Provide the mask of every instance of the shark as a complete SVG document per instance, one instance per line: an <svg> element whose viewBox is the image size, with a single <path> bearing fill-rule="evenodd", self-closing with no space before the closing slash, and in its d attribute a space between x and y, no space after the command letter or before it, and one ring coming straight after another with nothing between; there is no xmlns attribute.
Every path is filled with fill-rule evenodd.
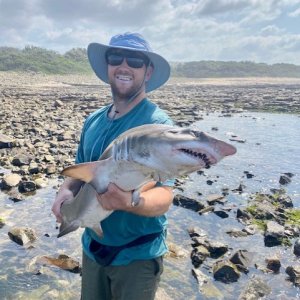
<svg viewBox="0 0 300 300"><path fill-rule="evenodd" d="M124 191L133 191L133 201L139 200L141 187L151 181L161 182L188 174L204 168L208 168L216 164L225 157L236 153L236 148L226 142L215 138L202 131L188 127L184 128L161 124L148 124L129 129L118 137L110 144L97 161L77 164L67 167L62 171L62 175L78 179L84 182L80 190L72 200L63 202L61 207L62 221L59 231L58 238L82 227L92 228L100 238L103 234L100 222L114 212L103 209L97 198L97 194L105 193L110 182L114 183Z"/></svg>

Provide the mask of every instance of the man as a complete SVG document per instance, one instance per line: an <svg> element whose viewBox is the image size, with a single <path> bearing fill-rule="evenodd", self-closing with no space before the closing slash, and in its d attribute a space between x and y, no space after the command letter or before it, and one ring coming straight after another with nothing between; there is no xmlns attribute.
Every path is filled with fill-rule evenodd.
<svg viewBox="0 0 300 300"><path fill-rule="evenodd" d="M161 183L153 182L143 187L138 203L132 201L132 192L125 192L112 183L108 186L107 192L98 196L98 200L105 210L115 210L110 216L100 223L104 234L101 240L92 229L85 229L82 239L83 249L82 278L82 299L118 299L128 300L141 299L145 300L154 298L162 270L162 256L167 250L165 239L167 219L164 215L172 202L173 194L170 182ZM143 124L156 123L173 124L168 116L154 104L146 98L146 93L158 88L168 80L170 73L170 66L164 58L152 51L148 43L141 35L134 33L126 33L112 37L108 46L103 44L93 43L88 46L88 56L91 66L98 77L110 85L112 94L112 104L95 111L86 120L83 128L76 158L76 163L88 162L97 160L108 145L119 135L126 130ZM59 190L52 209L58 221L61 221L60 208L63 202L74 197L80 189L82 182L76 179L66 178ZM99 245L119 246L126 245L108 266L104 266L96 262L97 256L92 250L95 244Z"/></svg>

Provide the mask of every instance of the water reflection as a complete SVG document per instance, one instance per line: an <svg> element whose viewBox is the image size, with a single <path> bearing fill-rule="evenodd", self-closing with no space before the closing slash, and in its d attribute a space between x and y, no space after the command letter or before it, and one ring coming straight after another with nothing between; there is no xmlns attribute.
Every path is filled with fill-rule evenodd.
<svg viewBox="0 0 300 300"><path fill-rule="evenodd" d="M300 162L300 132L300 118L296 116L249 113L235 115L230 118L221 118L216 114L212 114L194 125L215 136L228 140L231 132L246 140L246 143L235 143L238 149L237 154L224 160L220 165L205 171L204 175L192 174L184 185L184 195L204 201L207 195L215 193L220 194L223 188L228 188L229 192L226 205L232 208L229 212L229 218L222 219L211 212L201 216L194 212L173 206L168 213L170 223L168 239L186 249L191 247L187 230L191 226L202 228L212 240L222 241L230 246L232 252L242 248L255 253L255 263L263 264L267 256L279 255L282 265L281 271L278 275L265 274L251 264L249 275L243 274L237 283L226 285L219 282L212 282L224 293L224 299L237 299L251 276L261 276L273 289L271 299L285 299L297 297L298 290L290 282L286 281L285 267L296 262L291 248L275 247L265 249L262 236L258 234L244 238L231 238L224 232L233 228L243 228L235 219L236 208L246 205L250 194L254 192L269 192L270 188L279 188L279 176L286 171L296 174L286 188L296 207L300 207L300 182L299 178ZM56 239L57 231L55 220L50 210L55 194L55 182L51 182L49 187L39 191L34 195L19 203L12 203L5 194L0 192L0 217L5 218L6 224L0 231L0 299L78 299L80 292L80 276L53 267L39 266L34 263L36 257L44 255L57 257L61 253L81 261L80 229L60 239ZM189 257L177 259L166 258L165 269L161 285L172 299L203 299L198 290L197 284L191 273L192 266ZM32 247L20 246L9 240L7 233L11 226L27 226L33 228L39 237ZM209 276L210 266L216 261L209 258L200 269ZM242 194L230 192L242 183L245 187ZM245 171L251 172L255 176L250 179L246 178ZM212 180L212 185L206 184L207 180ZM212 130L212 127L217 127L218 131Z"/></svg>

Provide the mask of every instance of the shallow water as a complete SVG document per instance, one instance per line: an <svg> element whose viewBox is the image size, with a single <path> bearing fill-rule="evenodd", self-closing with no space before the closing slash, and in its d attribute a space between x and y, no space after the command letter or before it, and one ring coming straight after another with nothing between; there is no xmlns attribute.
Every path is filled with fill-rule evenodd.
<svg viewBox="0 0 300 300"><path fill-rule="evenodd" d="M256 113L245 113L221 118L219 114L211 114L193 125L215 136L228 141L232 132L246 143L230 142L236 146L238 151L236 155L225 159L217 166L205 171L204 175L192 174L184 185L185 190L184 195L204 200L207 194L221 193L221 189L226 187L230 190L226 206L234 207L228 219L222 219L212 213L200 216L194 212L173 206L168 213L170 222L168 239L186 249L190 249L190 240L186 230L191 226L196 226L204 230L211 240L217 240L228 244L233 252L239 249L246 249L256 255L247 275L243 274L237 283L227 285L212 281L223 294L223 299L237 299L251 276L261 276L272 288L272 294L266 299L294 299L298 297L299 290L286 280L285 267L296 262L291 248L276 247L268 248L264 247L263 238L260 234L243 238L230 238L225 232L229 229L243 227L235 219L236 206L245 206L250 194L254 192L269 192L271 188L280 188L279 178L282 173L289 172L294 174L291 183L284 187L293 200L295 206L300 208L300 117L292 115ZM77 260L81 260L80 230L59 239L56 238L57 230L54 218L50 211L51 205L57 189L51 186L57 184L53 181L49 187L39 191L22 202L12 203L5 194L0 192L0 216L6 220L6 225L0 231L0 299L79 299L80 289L80 276L53 267L37 266L34 262L34 258L41 255L56 256L60 254L66 254ZM192 266L188 257L177 259L167 258L161 285L172 299L206 299L199 293L196 281L191 274ZM16 244L8 239L7 232L11 226L28 226L34 229L39 237L33 248L27 248ZM255 268L254 263L264 264L265 257L276 254L280 256L282 267L279 274L265 274ZM200 269L209 276L209 267L215 260L206 260ZM243 193L239 194L231 191L241 184L245 185ZM255 176L250 179L246 178L244 171L248 171ZM212 185L205 184L207 180L213 180ZM39 269L42 274L36 275ZM211 129L217 127L217 131Z"/></svg>

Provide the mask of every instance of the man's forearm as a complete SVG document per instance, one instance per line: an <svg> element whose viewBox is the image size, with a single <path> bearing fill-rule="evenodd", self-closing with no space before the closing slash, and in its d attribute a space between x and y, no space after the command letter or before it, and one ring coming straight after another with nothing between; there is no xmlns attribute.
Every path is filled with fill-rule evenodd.
<svg viewBox="0 0 300 300"><path fill-rule="evenodd" d="M171 187L163 186L158 186L160 187L155 187L143 192L141 192L140 197L141 197L140 202L137 206L130 209L131 212L140 215L153 217L151 216L159 216L167 212L173 200L173 192Z"/></svg>

